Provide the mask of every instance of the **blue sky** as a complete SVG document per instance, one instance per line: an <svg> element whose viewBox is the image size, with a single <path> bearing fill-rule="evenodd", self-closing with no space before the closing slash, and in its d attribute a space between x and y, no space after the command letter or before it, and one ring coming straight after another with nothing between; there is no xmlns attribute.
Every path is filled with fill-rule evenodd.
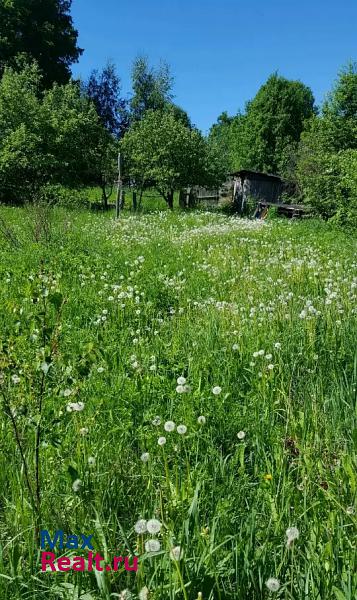
<svg viewBox="0 0 357 600"><path fill-rule="evenodd" d="M231 115L244 108L246 100L251 99L270 74L275 71L288 78L299 79L311 87L318 103L322 101L336 77L338 71L349 59L357 60L357 0L249 0L140 0L73 0L72 13L79 35L79 44L85 51L78 64L73 67L73 75L86 77L92 68L101 68L109 58L116 64L125 95L130 94L130 67L136 55L145 53L154 66L163 58L170 64L175 80L174 90L175 102L187 110L193 122L205 132L225 109Z"/></svg>

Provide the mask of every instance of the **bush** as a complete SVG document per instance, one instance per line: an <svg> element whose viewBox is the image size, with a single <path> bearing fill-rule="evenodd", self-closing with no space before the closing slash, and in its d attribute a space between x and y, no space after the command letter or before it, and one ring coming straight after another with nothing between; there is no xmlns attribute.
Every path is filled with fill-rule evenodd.
<svg viewBox="0 0 357 600"><path fill-rule="evenodd" d="M42 187L39 192L39 199L41 202L45 202L49 204L70 208L89 207L90 203L87 192L83 189L68 188L58 184L49 184Z"/></svg>

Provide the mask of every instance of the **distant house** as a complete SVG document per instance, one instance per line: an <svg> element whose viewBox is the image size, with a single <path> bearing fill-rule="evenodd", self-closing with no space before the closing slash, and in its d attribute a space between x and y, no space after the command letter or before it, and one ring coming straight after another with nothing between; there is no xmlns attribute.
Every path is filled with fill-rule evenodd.
<svg viewBox="0 0 357 600"><path fill-rule="evenodd" d="M285 184L282 178L276 175L243 169L230 174L233 179L233 201L239 214L243 214L250 198L258 203L260 201L271 203L278 203L280 199L281 195L285 188Z"/></svg>
<svg viewBox="0 0 357 600"><path fill-rule="evenodd" d="M284 203L283 198L285 194L290 198L294 198L295 186L292 182L284 180L280 176L246 169L227 174L226 182L218 189L210 189L197 186L188 189L180 194L180 206L185 207L193 206L198 203L203 203L207 205L214 205L226 201L232 202L234 207L238 214L245 214L259 218L265 218L270 206L276 205L278 213L289 217L303 216L308 207L289 203Z"/></svg>

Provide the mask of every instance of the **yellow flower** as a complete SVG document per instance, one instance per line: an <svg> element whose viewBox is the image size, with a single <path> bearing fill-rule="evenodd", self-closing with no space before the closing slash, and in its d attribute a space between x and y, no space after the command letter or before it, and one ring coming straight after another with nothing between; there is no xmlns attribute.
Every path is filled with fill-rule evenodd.
<svg viewBox="0 0 357 600"><path fill-rule="evenodd" d="M269 473L264 475L264 480L267 481L271 481L272 479L272 475Z"/></svg>

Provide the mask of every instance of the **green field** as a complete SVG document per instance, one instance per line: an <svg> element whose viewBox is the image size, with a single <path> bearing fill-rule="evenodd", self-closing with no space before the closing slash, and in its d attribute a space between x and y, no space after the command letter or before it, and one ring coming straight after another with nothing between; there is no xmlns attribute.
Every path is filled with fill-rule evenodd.
<svg viewBox="0 0 357 600"><path fill-rule="evenodd" d="M208 212L195 213L161 212L137 216L125 213L119 223L107 214L53 210L1 208L0 213L0 358L2 411L0 421L0 600L64 600L131 599L150 600L256 600L264 598L307 600L355 600L357 591L356 524L357 244L353 237L318 222L250 221ZM118 554L140 557L138 572L41 572L38 529L93 535L94 548L108 561ZM140 519L158 519L161 532L137 534L135 526ZM171 430L170 422L188 427ZM65 554L79 556L74 549Z"/></svg>

